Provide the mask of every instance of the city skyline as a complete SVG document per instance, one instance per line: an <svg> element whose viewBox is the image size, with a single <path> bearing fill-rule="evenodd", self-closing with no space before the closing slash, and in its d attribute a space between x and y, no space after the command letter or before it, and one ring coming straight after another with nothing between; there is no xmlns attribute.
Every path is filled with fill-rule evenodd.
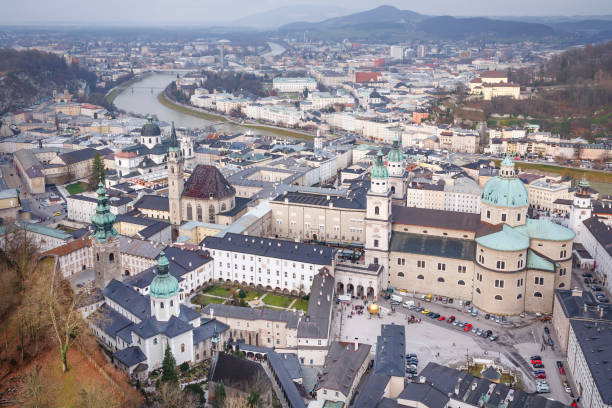
<svg viewBox="0 0 612 408"><path fill-rule="evenodd" d="M331 5L321 0L315 0L306 4L301 0L292 1L268 0L254 3L243 0L234 1L230 4L218 1L176 0L170 7L167 2L160 0L143 1L135 0L127 3L119 0L109 0L101 4L92 4L84 8L81 1L73 0L62 0L52 3L38 0L5 4L5 12L0 19L0 25L57 24L76 25L85 24L108 25L135 25L139 26L164 25L178 25L203 26L219 24L229 24L256 14L294 7L301 9L310 6L318 10L329 9L326 14L315 13L320 19L362 11L385 5L395 6L403 10L409 10L428 15L478 16L493 17L512 17L599 16L612 14L612 3L605 0L590 0L578 3L569 1L561 2L550 0L539 1L536 5L526 0L520 0L510 3L499 1L492 2L481 0L471 1L467 4L444 0L434 3L405 2L396 0L384 0L372 2L340 0ZM308 21L318 21L313 15Z"/></svg>

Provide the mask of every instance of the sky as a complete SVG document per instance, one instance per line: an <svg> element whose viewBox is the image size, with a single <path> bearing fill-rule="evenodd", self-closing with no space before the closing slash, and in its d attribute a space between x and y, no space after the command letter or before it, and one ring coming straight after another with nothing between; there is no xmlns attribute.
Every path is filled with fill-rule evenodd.
<svg viewBox="0 0 612 408"><path fill-rule="evenodd" d="M430 15L476 16L543 16L612 15L612 0L437 0L431 1L397 0L202 0L1 0L2 10L0 17L0 24L67 24L80 25L84 24L115 25L208 25L236 20L249 15L281 7L309 4L316 8L323 8L330 4L339 9L344 9L348 12L361 11L385 4Z"/></svg>

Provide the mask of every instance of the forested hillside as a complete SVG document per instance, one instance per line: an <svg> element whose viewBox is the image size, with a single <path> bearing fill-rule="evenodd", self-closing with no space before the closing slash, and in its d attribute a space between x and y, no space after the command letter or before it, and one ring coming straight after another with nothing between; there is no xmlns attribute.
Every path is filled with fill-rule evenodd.
<svg viewBox="0 0 612 408"><path fill-rule="evenodd" d="M60 90L67 89L74 92L79 80L86 80L92 87L95 83L95 75L81 68L76 64L68 65L63 58L54 54L31 50L19 51L12 49L0 49L0 113L31 105L50 96L54 90Z"/></svg>

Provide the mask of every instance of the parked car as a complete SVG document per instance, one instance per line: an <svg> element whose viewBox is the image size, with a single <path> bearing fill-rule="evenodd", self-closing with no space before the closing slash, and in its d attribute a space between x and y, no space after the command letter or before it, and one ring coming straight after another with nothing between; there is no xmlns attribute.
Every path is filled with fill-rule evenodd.
<svg viewBox="0 0 612 408"><path fill-rule="evenodd" d="M425 309L420 312L423 314L429 314L430 312L430 310L429 309Z"/></svg>
<svg viewBox="0 0 612 408"><path fill-rule="evenodd" d="M477 333L478 329L479 328L473 327L471 331L473 332L471 333Z"/></svg>
<svg viewBox="0 0 612 408"><path fill-rule="evenodd" d="M489 320L490 316L490 315L488 312L485 316L485 319L488 320Z"/></svg>
<svg viewBox="0 0 612 408"><path fill-rule="evenodd" d="M550 388L549 388L548 384L545 384L539 383L536 388L536 392L539 393L546 393L550 392Z"/></svg>
<svg viewBox="0 0 612 408"><path fill-rule="evenodd" d="M416 354L412 353L408 354L407 352L406 357L406 359L416 358L414 359L418 358Z"/></svg>
<svg viewBox="0 0 612 408"><path fill-rule="evenodd" d="M550 331L548 327L544 327L544 331L547 335L550 334Z"/></svg>
<svg viewBox="0 0 612 408"><path fill-rule="evenodd" d="M472 324L468 323L463 327L465 328L463 328L465 332L470 331L472 327Z"/></svg>
<svg viewBox="0 0 612 408"><path fill-rule="evenodd" d="M449 323L453 323L455 320L455 316L453 315L451 316L447 319L448 324Z"/></svg>
<svg viewBox="0 0 612 408"><path fill-rule="evenodd" d="M535 378L542 379L546 379L546 374L544 373L536 373L538 374L534 374Z"/></svg>
<svg viewBox="0 0 612 408"><path fill-rule="evenodd" d="M535 356L533 357L538 357L538 358L532 358L531 360L531 364L540 364L542 363L541 358L539 358L539 356Z"/></svg>
<svg viewBox="0 0 612 408"><path fill-rule="evenodd" d="M444 321L445 320L445 316L439 316L438 319L438 321Z"/></svg>
<svg viewBox="0 0 612 408"><path fill-rule="evenodd" d="M494 334L490 336L489 339L491 341L495 341L497 339L498 335Z"/></svg>
<svg viewBox="0 0 612 408"><path fill-rule="evenodd" d="M477 329L476 333L478 336L482 336L483 330L481 329Z"/></svg>
<svg viewBox="0 0 612 408"><path fill-rule="evenodd" d="M471 313L472 315L472 316L476 317L478 314L478 310L475 308L473 308Z"/></svg>
<svg viewBox="0 0 612 408"><path fill-rule="evenodd" d="M507 324L508 322L507 318L505 317L507 316L502 316L501 319L501 323L503 324Z"/></svg>
<svg viewBox="0 0 612 408"><path fill-rule="evenodd" d="M564 388L565 392L569 394L570 392L571 394L571 388L569 386L565 386Z"/></svg>
<svg viewBox="0 0 612 408"><path fill-rule="evenodd" d="M537 363L532 365L534 366L532 367L537 368L545 368L545 366L541 363Z"/></svg>
<svg viewBox="0 0 612 408"><path fill-rule="evenodd" d="M489 337L493 334L491 330L487 330L486 335L486 337Z"/></svg>
<svg viewBox="0 0 612 408"><path fill-rule="evenodd" d="M542 359L540 355L534 355L530 357L530 359L532 362L533 364L533 360L540 360Z"/></svg>
<svg viewBox="0 0 612 408"><path fill-rule="evenodd" d="M421 313L424 309L423 307L418 307L414 310L417 312Z"/></svg>
<svg viewBox="0 0 612 408"><path fill-rule="evenodd" d="M592 288L591 289L596 292L598 292L602 291L602 288L599 286L594 285L590 287Z"/></svg>
<svg viewBox="0 0 612 408"><path fill-rule="evenodd" d="M609 303L609 300L605 297L600 297L602 298L598 298L598 301L602 303Z"/></svg>
<svg viewBox="0 0 612 408"><path fill-rule="evenodd" d="M496 323L500 323L500 317L498 316L497 315L495 319Z"/></svg>
<svg viewBox="0 0 612 408"><path fill-rule="evenodd" d="M493 321L495 320L495 315L491 314L489 318L492 322Z"/></svg>
<svg viewBox="0 0 612 408"><path fill-rule="evenodd" d="M581 275L584 277L590 278L594 276L590 273L586 272Z"/></svg>

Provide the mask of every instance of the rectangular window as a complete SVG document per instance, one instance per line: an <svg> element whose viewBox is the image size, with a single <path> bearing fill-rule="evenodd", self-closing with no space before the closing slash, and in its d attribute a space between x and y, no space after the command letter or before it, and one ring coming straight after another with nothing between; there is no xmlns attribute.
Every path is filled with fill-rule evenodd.
<svg viewBox="0 0 612 408"><path fill-rule="evenodd" d="M438 263L438 270L445 271L445 264L443 263Z"/></svg>
<svg viewBox="0 0 612 408"><path fill-rule="evenodd" d="M501 219L502 222L505 222L506 220L506 214L504 214L506 213L502 214Z"/></svg>
<svg viewBox="0 0 612 408"><path fill-rule="evenodd" d="M543 285L544 284L544 280L543 277L535 277L535 284L539 285Z"/></svg>
<svg viewBox="0 0 612 408"><path fill-rule="evenodd" d="M495 287L499 288L503 288L504 286L504 281L502 280L495 280Z"/></svg>
<svg viewBox="0 0 612 408"><path fill-rule="evenodd" d="M379 240L375 239L374 242L374 247L378 247L379 245Z"/></svg>

